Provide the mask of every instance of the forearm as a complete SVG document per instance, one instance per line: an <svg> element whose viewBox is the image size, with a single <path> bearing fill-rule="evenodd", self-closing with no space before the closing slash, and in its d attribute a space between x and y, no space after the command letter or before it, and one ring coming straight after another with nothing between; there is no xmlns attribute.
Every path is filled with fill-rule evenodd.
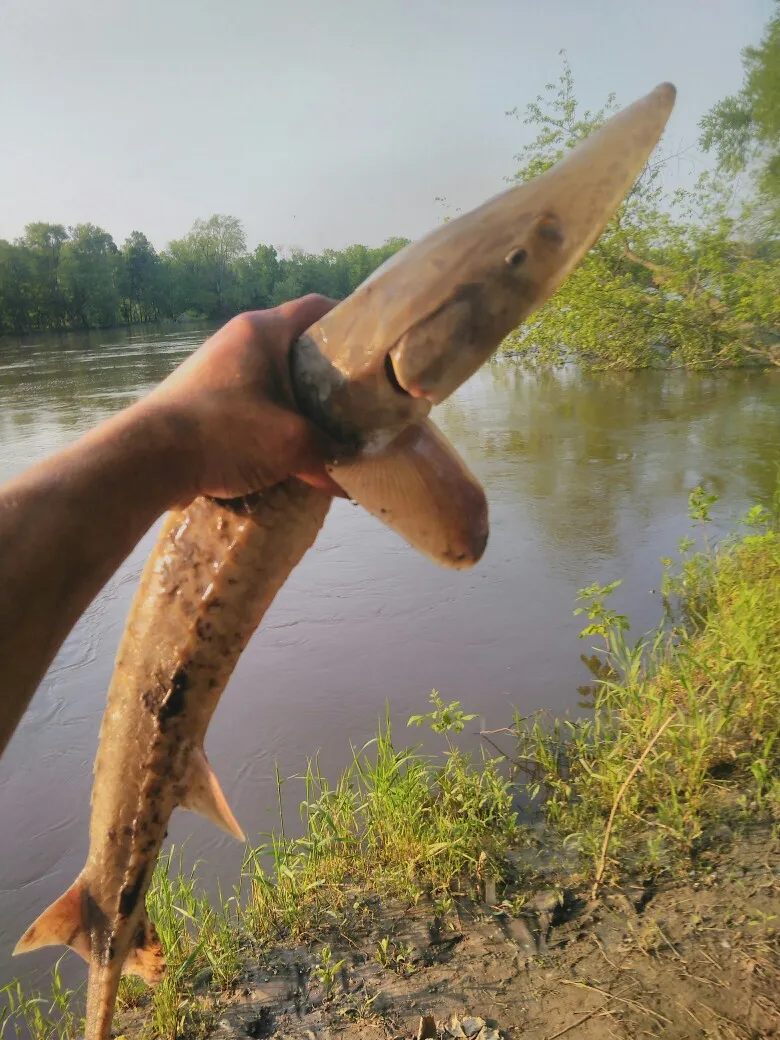
<svg viewBox="0 0 780 1040"><path fill-rule="evenodd" d="M0 488L0 751L6 746L43 675L78 618L149 527L167 508L188 497L190 460L186 438L172 419L143 401L107 421L69 447Z"/></svg>

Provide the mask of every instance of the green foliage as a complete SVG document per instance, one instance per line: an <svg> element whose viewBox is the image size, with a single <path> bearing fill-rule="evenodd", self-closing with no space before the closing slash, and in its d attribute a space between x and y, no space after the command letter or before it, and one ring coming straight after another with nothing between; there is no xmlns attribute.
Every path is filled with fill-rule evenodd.
<svg viewBox="0 0 780 1040"><path fill-rule="evenodd" d="M414 951L409 945L403 942L398 943L388 936L384 936L377 945L376 960L381 966L389 968L400 975L410 975L414 970L413 955Z"/></svg>
<svg viewBox="0 0 780 1040"><path fill-rule="evenodd" d="M752 509L747 517L754 531L761 520L773 521L770 527L690 556L687 545L677 571L667 566L667 585L678 597L677 623L630 647L625 643L620 619L611 626L602 599L615 585L583 590L599 619L605 623L605 667L596 687L593 717L546 727L538 720L515 719L519 758L532 775L526 789L532 798L541 798L546 821L597 865L601 854L607 818L616 806L610 849L613 875L640 864L640 869L670 869L688 864L706 827L736 801L746 813L780 808L780 687L780 533L769 510ZM697 488L691 495L691 516L697 523L708 524L714 497ZM648 746L669 716L672 720L634 773Z"/></svg>
<svg viewBox="0 0 780 1040"><path fill-rule="evenodd" d="M504 349L529 361L558 364L567 360L602 368L632 368L672 364L694 368L729 367L750 362L780 364L780 254L771 242L755 238L747 211L734 214L732 183L726 175L704 174L693 191L670 194L662 188L663 159L654 156L599 240L558 291L528 324L508 338ZM536 138L516 157L519 165L514 181L524 181L541 173L602 123L616 106L613 94L599 111L580 111L569 66L564 57L563 74L526 108L524 122L537 128Z"/></svg>
<svg viewBox="0 0 780 1040"><path fill-rule="evenodd" d="M14 980L0 989L0 997L5 998L5 1004L0 1010L0 1040L30 1037L34 1040L69 1040L77 1034L82 1021L74 1009L76 992L65 987L60 974L61 957L53 967L49 991L45 994L27 992L19 980Z"/></svg>
<svg viewBox="0 0 780 1040"><path fill-rule="evenodd" d="M430 698L435 710L424 715L414 715L409 718L407 726L415 725L420 726L427 722L433 731L440 734L452 732L459 733L463 731L466 722L473 720L478 717L474 714L466 714L461 708L459 701L453 701L449 705L445 705L437 690L432 690Z"/></svg>
<svg viewBox="0 0 780 1040"><path fill-rule="evenodd" d="M739 96L724 99L703 121L703 144L718 151L719 167L702 175L693 190L670 193L663 188L664 159L656 154L592 250L548 303L523 327L508 338L503 348L529 362L557 364L571 359L584 366L621 369L665 365L723 369L747 364L780 365L780 249L777 236L780 188L780 15L774 16L759 47L745 51L745 84ZM30 224L16 243L0 241L0 333L166 319L192 315L220 321L239 311L271 306L312 291L343 299L406 241L395 238L376 250L360 245L314 254L295 249L286 256L263 244L248 253L243 227L236 217L217 214L195 223L189 233L158 254L141 232L133 232L119 252L107 232L88 224L67 231L62 225ZM562 75L517 116L538 133L516 157L518 167L511 181L523 181L538 175L605 121L617 106L613 93L598 110L580 110L570 67L564 57ZM735 169L759 164L761 191L747 194L734 184ZM766 198L775 199L772 220L766 217Z"/></svg>
<svg viewBox="0 0 780 1040"><path fill-rule="evenodd" d="M326 944L320 949L319 960L311 974L322 983L326 1001L331 996L340 972L346 963L346 959L334 960L330 944Z"/></svg>
<svg viewBox="0 0 780 1040"><path fill-rule="evenodd" d="M612 594L622 583L620 579L602 586L597 583L577 591L577 602L583 604L573 611L574 617L586 613L590 623L580 632L580 638L590 635L601 635L608 644L609 636L612 631L627 631L630 627L628 617L613 610L605 605L606 598Z"/></svg>
<svg viewBox="0 0 780 1040"><path fill-rule="evenodd" d="M775 236L780 226L780 2L775 0L776 12L769 22L759 46L746 48L743 53L744 81L739 92L720 101L701 121L701 142L703 149L715 151L721 169L732 175L745 171L749 172L770 209L769 217Z"/></svg>
<svg viewBox="0 0 780 1040"><path fill-rule="evenodd" d="M114 323L119 306L118 277L118 251L110 235L93 224L82 224L72 229L68 239L61 247L56 277L59 285L63 290L72 323L83 328L108 326Z"/></svg>
<svg viewBox="0 0 780 1040"><path fill-rule="evenodd" d="M511 791L495 759L465 755L450 743L441 760L430 760L414 748L396 749L388 717L373 739L354 755L352 763L333 787L321 774L314 760L304 776L305 796L300 809L306 829L303 838L286 839L284 826L259 846L248 851L242 878L250 893L243 912L252 935L262 943L290 936L297 940L311 936L326 924L338 922L347 911L345 885L417 901L425 892L436 898L446 897L453 885L466 883L483 851L495 861L517 829ZM448 722L453 727L466 718L455 701Z"/></svg>
<svg viewBox="0 0 780 1040"><path fill-rule="evenodd" d="M701 486L696 486L689 496L688 514L692 521L697 521L703 524L710 523L712 519L711 514L711 507L718 501L719 497L716 493L709 493Z"/></svg>
<svg viewBox="0 0 780 1040"><path fill-rule="evenodd" d="M61 225L39 223L28 225L23 236L13 244L0 239L0 334L19 334L37 329L92 328L175 319L185 315L220 321L240 311L270 307L312 291L341 299L353 291L373 270L406 244L405 239L393 238L377 249L356 245L312 255L296 249L282 257L274 247L261 244L248 253L243 225L236 217L215 214L206 220L197 220L185 238L173 241L159 254L144 233L133 231L119 250L106 231L88 223L67 230Z"/></svg>

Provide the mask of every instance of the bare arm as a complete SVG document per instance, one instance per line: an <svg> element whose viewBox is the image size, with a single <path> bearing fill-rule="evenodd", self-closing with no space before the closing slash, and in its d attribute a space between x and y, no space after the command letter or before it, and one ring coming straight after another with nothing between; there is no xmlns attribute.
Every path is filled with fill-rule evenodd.
<svg viewBox="0 0 780 1040"><path fill-rule="evenodd" d="M320 297L308 297L272 311L242 315L230 322L147 397L113 417L71 445L0 488L0 754L4 749L55 654L81 614L149 527L164 511L202 494L234 496L271 486L293 473L333 494L335 490L321 468L321 438L293 408L287 364L288 345L333 304Z"/></svg>

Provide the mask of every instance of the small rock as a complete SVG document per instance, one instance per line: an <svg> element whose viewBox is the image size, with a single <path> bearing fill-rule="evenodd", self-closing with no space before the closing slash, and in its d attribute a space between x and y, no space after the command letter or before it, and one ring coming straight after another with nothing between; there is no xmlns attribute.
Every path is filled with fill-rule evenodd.
<svg viewBox="0 0 780 1040"><path fill-rule="evenodd" d="M463 1030L457 1016L453 1014L446 1024L446 1031L449 1036L456 1038L465 1038L466 1034Z"/></svg>
<svg viewBox="0 0 780 1040"><path fill-rule="evenodd" d="M542 913L552 913L557 909L560 904L560 898L558 893L554 890L545 890L535 894L526 904L527 908Z"/></svg>
<svg viewBox="0 0 780 1040"><path fill-rule="evenodd" d="M197 991L209 989L213 978L213 971L211 967L206 967L197 974L193 982L193 989Z"/></svg>
<svg viewBox="0 0 780 1040"><path fill-rule="evenodd" d="M461 1023L462 1029L468 1038L476 1037L485 1026L486 1024L484 1020L478 1017L469 1017L463 1019Z"/></svg>
<svg viewBox="0 0 780 1040"><path fill-rule="evenodd" d="M531 931L527 922L521 917L517 918L511 918L507 920L506 925L507 930L511 938L517 945L521 952L529 956L536 956L538 953L538 944Z"/></svg>

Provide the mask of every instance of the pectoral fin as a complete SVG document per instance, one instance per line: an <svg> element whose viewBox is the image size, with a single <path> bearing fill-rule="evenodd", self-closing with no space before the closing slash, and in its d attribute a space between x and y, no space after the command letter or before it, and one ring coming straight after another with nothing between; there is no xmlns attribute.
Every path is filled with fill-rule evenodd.
<svg viewBox="0 0 780 1040"><path fill-rule="evenodd" d="M224 794L202 748L194 748L190 755L188 770L185 780L186 792L180 803L182 807L198 813L239 840L245 842L246 836L231 811Z"/></svg>
<svg viewBox="0 0 780 1040"><path fill-rule="evenodd" d="M426 419L421 423L407 427L389 446L377 454L369 453L360 458L330 465L327 471L350 497L402 536L409 544L441 565L453 569L463 569L476 563L484 552L488 535L488 511L484 490L454 449L434 424Z"/></svg>

